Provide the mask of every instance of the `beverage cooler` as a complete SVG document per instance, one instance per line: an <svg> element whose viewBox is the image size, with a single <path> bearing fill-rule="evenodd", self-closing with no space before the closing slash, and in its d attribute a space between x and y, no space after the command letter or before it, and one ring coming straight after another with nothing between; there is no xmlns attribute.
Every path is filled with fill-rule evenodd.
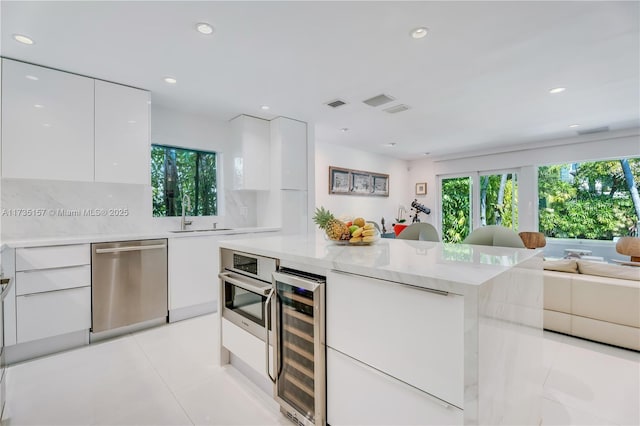
<svg viewBox="0 0 640 426"><path fill-rule="evenodd" d="M274 383L274 395L281 407L281 411L295 423L302 425L321 425L325 424L326 406L326 388L325 333L324 303L325 297L325 278L280 267L279 272L273 273L273 288L267 302L272 316L275 376L271 378Z"/></svg>

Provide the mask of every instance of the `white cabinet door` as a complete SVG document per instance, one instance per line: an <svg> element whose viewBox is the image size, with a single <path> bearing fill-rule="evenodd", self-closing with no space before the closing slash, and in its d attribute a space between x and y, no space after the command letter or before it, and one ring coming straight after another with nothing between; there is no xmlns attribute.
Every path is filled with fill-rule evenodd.
<svg viewBox="0 0 640 426"><path fill-rule="evenodd" d="M219 237L213 236L202 236L198 237L169 238L168 251L169 309L173 310L208 303L216 303L218 298L219 280L217 275L219 271L219 252L218 245Z"/></svg>
<svg viewBox="0 0 640 426"><path fill-rule="evenodd" d="M230 168L233 174L232 179L232 187L236 190L270 190L270 126L268 121L244 115L240 115L231 121L233 145Z"/></svg>
<svg viewBox="0 0 640 426"><path fill-rule="evenodd" d="M94 181L94 79L10 60L3 59L2 78L2 177L80 181Z"/></svg>
<svg viewBox="0 0 640 426"><path fill-rule="evenodd" d="M414 388L334 350L327 348L327 423L333 426L348 425L463 425L463 411Z"/></svg>
<svg viewBox="0 0 640 426"><path fill-rule="evenodd" d="M333 271L327 275L326 296L326 345L331 347L413 386L463 409L464 377L464 297L457 295L442 295L402 284Z"/></svg>
<svg viewBox="0 0 640 426"><path fill-rule="evenodd" d="M279 117L271 121L271 137L273 145L278 145L277 151L279 152L281 165L280 189L297 190L307 190L307 125L303 122L283 117Z"/></svg>
<svg viewBox="0 0 640 426"><path fill-rule="evenodd" d="M265 377L269 377L266 368L267 363L265 342L232 323L226 319L222 317L221 336L221 345L250 366L257 372ZM269 349L269 372L273 377L273 361L274 359L273 348L270 344Z"/></svg>
<svg viewBox="0 0 640 426"><path fill-rule="evenodd" d="M35 293L39 293L81 287L91 286L91 265L80 266L40 270L25 271L16 273L16 293L18 296Z"/></svg>
<svg viewBox="0 0 640 426"><path fill-rule="evenodd" d="M95 81L95 182L106 182L140 184L148 185L150 181L149 109L149 92L142 90L102 81Z"/></svg>
<svg viewBox="0 0 640 426"><path fill-rule="evenodd" d="M91 287L86 287L20 296L16 297L17 309L17 343L21 343L82 330L88 330L91 326Z"/></svg>
<svg viewBox="0 0 640 426"><path fill-rule="evenodd" d="M78 244L74 245L50 246L40 247L22 248L16 249L15 255L16 271L22 271L40 269L58 268L71 266L84 265L89 265L91 261L91 252L89 244Z"/></svg>

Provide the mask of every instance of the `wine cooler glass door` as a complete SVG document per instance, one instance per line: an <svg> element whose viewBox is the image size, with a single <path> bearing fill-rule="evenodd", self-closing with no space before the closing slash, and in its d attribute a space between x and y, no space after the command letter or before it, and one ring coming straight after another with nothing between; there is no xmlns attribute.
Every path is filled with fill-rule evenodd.
<svg viewBox="0 0 640 426"><path fill-rule="evenodd" d="M281 273L274 274L276 296L275 300L277 328L276 335L276 398L286 410L288 415L301 423L313 425L324 423L325 399L325 367L324 322L322 315L324 292L324 284Z"/></svg>

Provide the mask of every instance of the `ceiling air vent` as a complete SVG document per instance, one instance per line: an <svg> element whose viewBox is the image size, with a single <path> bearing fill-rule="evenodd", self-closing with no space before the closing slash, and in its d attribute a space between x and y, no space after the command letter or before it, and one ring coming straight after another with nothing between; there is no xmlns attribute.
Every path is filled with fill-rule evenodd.
<svg viewBox="0 0 640 426"><path fill-rule="evenodd" d="M392 97L385 94L381 94L379 95L378 95L363 101L366 104L370 106L375 107L385 104L394 100L396 99Z"/></svg>
<svg viewBox="0 0 640 426"><path fill-rule="evenodd" d="M328 102L325 104L333 108L337 108L346 104L346 102L342 100L338 99L335 99L335 100Z"/></svg>
<svg viewBox="0 0 640 426"><path fill-rule="evenodd" d="M594 128L577 131L578 135L584 135L597 133L606 132L610 130L608 126L604 126L602 127Z"/></svg>
<svg viewBox="0 0 640 426"><path fill-rule="evenodd" d="M404 104L400 104L395 106L384 109L384 111L390 114L393 114L408 110L410 107Z"/></svg>

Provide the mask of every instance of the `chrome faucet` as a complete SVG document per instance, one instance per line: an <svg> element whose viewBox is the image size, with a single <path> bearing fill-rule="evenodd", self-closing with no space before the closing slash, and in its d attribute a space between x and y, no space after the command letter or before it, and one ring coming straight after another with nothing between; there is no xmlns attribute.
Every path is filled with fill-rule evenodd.
<svg viewBox="0 0 640 426"><path fill-rule="evenodd" d="M190 221L185 220L185 206L187 206L186 208L190 210L191 208L190 199L188 195L189 194L184 194L182 200L182 209L181 226L181 230L185 231L187 226L192 224L192 221L188 220Z"/></svg>

